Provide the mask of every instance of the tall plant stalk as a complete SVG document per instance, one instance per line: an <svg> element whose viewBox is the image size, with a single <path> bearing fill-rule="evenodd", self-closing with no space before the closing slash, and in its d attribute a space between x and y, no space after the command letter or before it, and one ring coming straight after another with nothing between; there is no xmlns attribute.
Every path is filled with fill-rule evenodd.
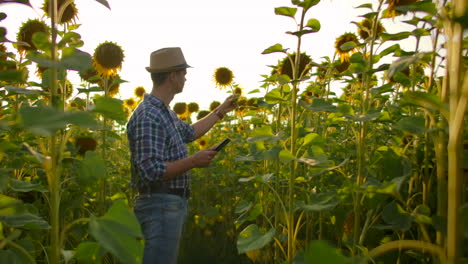
<svg viewBox="0 0 468 264"><path fill-rule="evenodd" d="M462 85L463 69L462 59L463 37L463 28L461 24L450 19L446 18L444 25L447 36L448 52L447 58L448 68L447 74L450 96L449 95L450 112L449 121L448 156L448 217L446 247L448 262L450 264L458 263L460 257L462 225L460 215L463 182L462 161L462 141L464 117L468 101L468 83L465 72L465 79ZM455 17L460 17L464 15L467 7L466 1L462 0L453 0L452 4Z"/></svg>
<svg viewBox="0 0 468 264"><path fill-rule="evenodd" d="M54 264L60 262L60 214L59 216L60 208L60 189L61 173L59 161L59 155L57 147L57 137L55 134L50 137L49 143L50 157L50 167L46 163L46 168L48 180L50 211L50 223L51 227L50 236L50 263ZM49 12L51 20L52 45L51 46L51 60L55 62L58 61L57 54L57 0L50 0L49 5ZM50 88L50 101L53 107L57 107L57 68L52 69Z"/></svg>

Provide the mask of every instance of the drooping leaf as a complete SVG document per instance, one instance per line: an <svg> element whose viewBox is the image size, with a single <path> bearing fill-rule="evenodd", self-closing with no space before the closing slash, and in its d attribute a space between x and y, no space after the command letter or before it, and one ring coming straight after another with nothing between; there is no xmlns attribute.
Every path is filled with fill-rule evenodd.
<svg viewBox="0 0 468 264"><path fill-rule="evenodd" d="M321 0L292 0L292 4L302 7L306 11L312 7L313 6L317 5L320 1Z"/></svg>
<svg viewBox="0 0 468 264"><path fill-rule="evenodd" d="M78 245L74 257L80 263L98 264L102 263L102 258L105 254L105 252L101 246L98 243L94 242L83 242Z"/></svg>
<svg viewBox="0 0 468 264"><path fill-rule="evenodd" d="M67 47L62 50L62 57L60 63L62 66L62 68L67 69L81 71L85 71L91 68L92 64L92 60L91 55L85 52L79 50L75 48Z"/></svg>
<svg viewBox="0 0 468 264"><path fill-rule="evenodd" d="M20 255L20 254L8 249L0 249L0 263L17 264L22 264L24 263ZM0 3L1 5L1 1Z"/></svg>
<svg viewBox="0 0 468 264"><path fill-rule="evenodd" d="M434 15L437 13L437 9L434 2L429 1L418 1L413 4L409 5L404 5L396 6L394 9L398 11L407 12L409 11L414 12L425 12L429 14Z"/></svg>
<svg viewBox="0 0 468 264"><path fill-rule="evenodd" d="M312 29L314 31L312 32L317 32L321 29L321 25L319 20L315 19L314 20L313 18L308 20L305 26Z"/></svg>
<svg viewBox="0 0 468 264"><path fill-rule="evenodd" d="M336 193L321 193L317 194L311 193L310 200L307 204L302 204L300 207L306 211L316 212L327 211L333 210L340 202L338 198Z"/></svg>
<svg viewBox="0 0 468 264"><path fill-rule="evenodd" d="M323 98L315 98L312 103L309 104L303 101L299 101L299 105L311 111L316 112L336 112L338 111L336 106L334 105L329 101Z"/></svg>
<svg viewBox="0 0 468 264"><path fill-rule="evenodd" d="M411 226L412 219L411 215L402 208L399 204L394 201L392 201L383 208L382 215L383 220L389 225L388 228L395 230L404 231L408 230Z"/></svg>
<svg viewBox="0 0 468 264"><path fill-rule="evenodd" d="M286 98L281 93L279 90L279 89L276 88L272 90L265 95L265 101L268 103L278 103L286 101Z"/></svg>
<svg viewBox="0 0 468 264"><path fill-rule="evenodd" d="M389 54L393 53L398 50L402 49L401 48L399 44L395 44L385 49L381 52L378 54L382 57L383 57Z"/></svg>
<svg viewBox="0 0 468 264"><path fill-rule="evenodd" d="M275 229L271 228L267 233L263 233L256 224L251 224L244 229L240 233L237 241L237 245L238 253L241 254L250 251L263 248L266 245L272 241L275 234Z"/></svg>
<svg viewBox="0 0 468 264"><path fill-rule="evenodd" d="M35 45L38 50L45 51L50 50L51 46L52 45L50 41L49 34L48 34L44 32L37 32L33 34L32 39L33 44Z"/></svg>
<svg viewBox="0 0 468 264"><path fill-rule="evenodd" d="M96 0L97 2L103 5L109 9L110 10L111 9L109 4L107 0Z"/></svg>
<svg viewBox="0 0 468 264"><path fill-rule="evenodd" d="M288 150L286 149L284 149L280 151L279 155L279 159L284 162L289 162L295 159L294 155Z"/></svg>
<svg viewBox="0 0 468 264"><path fill-rule="evenodd" d="M412 35L412 33L410 32L400 32L398 33L393 34L385 33L380 33L381 39L382 37L383 42L390 41L395 41L405 39Z"/></svg>
<svg viewBox="0 0 468 264"><path fill-rule="evenodd" d="M33 191L42 192L47 192L47 189L42 186L42 185L38 183L34 183L22 181L14 179L10 179L10 188L15 191L18 192L28 192Z"/></svg>
<svg viewBox="0 0 468 264"><path fill-rule="evenodd" d="M417 53L412 56L408 56L402 57L392 63L388 71L388 77L391 78L395 73L400 72L408 68L412 64L416 63L421 60L425 55L426 57L426 53Z"/></svg>
<svg viewBox="0 0 468 264"><path fill-rule="evenodd" d="M8 69L6 70L1 70L0 73L0 80L2 81L11 82L15 82L22 83L26 81L26 75L23 71L19 70Z"/></svg>
<svg viewBox="0 0 468 264"><path fill-rule="evenodd" d="M402 103L406 104L417 105L425 108L432 111L439 111L449 121L449 110L448 106L440 101L440 98L433 94L428 93L419 91L409 91L403 94Z"/></svg>
<svg viewBox="0 0 468 264"><path fill-rule="evenodd" d="M403 117L397 124L397 127L403 131L413 134L422 134L429 131L425 124L425 120L424 117L420 116L411 116L407 117Z"/></svg>
<svg viewBox="0 0 468 264"><path fill-rule="evenodd" d="M312 264L326 263L329 264L345 264L350 263L347 258L340 254L338 249L334 248L324 241L317 240L311 242L304 252L302 253L297 261L303 261L303 263Z"/></svg>
<svg viewBox="0 0 468 264"><path fill-rule="evenodd" d="M116 121L125 122L126 118L125 111L124 113L123 103L121 100L113 98L104 97L100 97L94 100L95 104L93 111L101 114Z"/></svg>
<svg viewBox="0 0 468 264"><path fill-rule="evenodd" d="M30 229L48 229L49 227L48 223L43 219L37 215L31 212L29 207L20 200L1 194L0 195L0 221L11 227L20 227Z"/></svg>
<svg viewBox="0 0 468 264"><path fill-rule="evenodd" d="M343 43L340 47L340 49L344 51L348 51L353 49L357 47L357 43L353 41L347 41L349 42Z"/></svg>
<svg viewBox="0 0 468 264"><path fill-rule="evenodd" d="M98 241L100 245L111 253L123 263L135 264L140 263L142 259L143 247L142 235L139 224L135 216L128 206L121 200L117 200L104 216L98 218L94 217L91 217L89 222L90 234Z"/></svg>
<svg viewBox="0 0 468 264"><path fill-rule="evenodd" d="M285 7L277 7L279 8L275 8L275 14L280 15L287 16L293 18L294 18L297 11L297 8Z"/></svg>
<svg viewBox="0 0 468 264"><path fill-rule="evenodd" d="M87 151L84 158L81 162L78 173L78 180L84 183L93 183L97 182L97 180L105 178L107 174L106 166L104 161L101 156L97 153L93 151Z"/></svg>
<svg viewBox="0 0 468 264"><path fill-rule="evenodd" d="M29 89L25 88L18 87L12 86L5 86L6 90L7 90L9 95L12 94L27 94L31 95L32 94L39 95L37 94L42 94L42 91Z"/></svg>

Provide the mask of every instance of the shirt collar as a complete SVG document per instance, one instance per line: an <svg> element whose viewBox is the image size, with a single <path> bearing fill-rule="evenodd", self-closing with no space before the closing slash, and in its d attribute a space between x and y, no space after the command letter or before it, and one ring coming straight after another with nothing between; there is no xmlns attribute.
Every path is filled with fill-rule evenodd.
<svg viewBox="0 0 468 264"><path fill-rule="evenodd" d="M166 105L162 102L162 100L155 96L151 94L144 94L144 100L146 100L150 103L156 107L160 108L167 109Z"/></svg>

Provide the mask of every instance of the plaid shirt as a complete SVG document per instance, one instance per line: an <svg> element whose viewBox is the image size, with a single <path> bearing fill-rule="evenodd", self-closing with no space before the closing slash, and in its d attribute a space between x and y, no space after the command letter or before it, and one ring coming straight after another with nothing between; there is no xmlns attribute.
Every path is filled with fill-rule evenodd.
<svg viewBox="0 0 468 264"><path fill-rule="evenodd" d="M194 128L177 117L176 113L166 107L164 103L158 98L152 95L145 94L144 99L138 106L133 113L127 125L127 135L131 153L132 177L132 187L137 190L154 183L161 182L166 170L166 162L176 161L187 157L188 155L186 143L193 141L195 136ZM188 171L171 180L168 185L169 188L188 188L190 184L190 177Z"/></svg>

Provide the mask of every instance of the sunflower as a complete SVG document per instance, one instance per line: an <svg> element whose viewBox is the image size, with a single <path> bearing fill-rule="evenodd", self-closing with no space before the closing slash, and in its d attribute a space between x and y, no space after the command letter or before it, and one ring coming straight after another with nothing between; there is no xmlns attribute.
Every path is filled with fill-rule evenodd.
<svg viewBox="0 0 468 264"><path fill-rule="evenodd" d="M79 72L79 76L84 80L90 83L97 84L95 83L99 83L102 78L100 77L98 73L94 67L91 68L85 71L81 71Z"/></svg>
<svg viewBox="0 0 468 264"><path fill-rule="evenodd" d="M135 108L137 104L134 98L129 98L125 100L124 101L124 106L130 109L135 109Z"/></svg>
<svg viewBox="0 0 468 264"><path fill-rule="evenodd" d="M253 108L257 108L258 106L258 102L257 98L249 98L247 101L246 105Z"/></svg>
<svg viewBox="0 0 468 264"><path fill-rule="evenodd" d="M49 34L49 28L46 23L37 19L29 19L28 21L24 22L21 26L17 35L17 42L18 40L17 48L20 53L22 53L28 50L37 50L37 48L32 41L33 35L40 32L44 33Z"/></svg>
<svg viewBox="0 0 468 264"><path fill-rule="evenodd" d="M7 54L7 49L5 45L2 43L0 43L0 61L4 61L7 59L6 52Z"/></svg>
<svg viewBox="0 0 468 264"><path fill-rule="evenodd" d="M237 106L235 110L235 114L238 116L242 116L243 115L248 111L247 107L248 105L248 101L246 97L241 96L237 101Z"/></svg>
<svg viewBox="0 0 468 264"><path fill-rule="evenodd" d="M116 74L118 75L111 76L108 78L99 80L99 84L102 89L107 89L107 94L109 97L113 97L117 94L119 93L120 84L121 82L120 75ZM107 80L107 87L105 87L105 80Z"/></svg>
<svg viewBox="0 0 468 264"><path fill-rule="evenodd" d="M143 86L139 86L135 88L134 93L136 97L141 99L142 97L143 99L144 95L146 92L145 88Z"/></svg>
<svg viewBox="0 0 468 264"><path fill-rule="evenodd" d="M72 1L66 6L60 19L60 24L75 22L78 16L78 11L76 7L74 2ZM42 9L47 17L50 17L49 10L49 0L45 0ZM57 11L61 10L66 2L69 2L66 0L57 0Z"/></svg>
<svg viewBox="0 0 468 264"><path fill-rule="evenodd" d="M238 98L239 97L243 94L243 89L240 87L236 85L233 90L233 94Z"/></svg>
<svg viewBox="0 0 468 264"><path fill-rule="evenodd" d="M373 22L374 21L367 18L362 21L358 23L357 22L358 28L358 34L362 40L366 40L370 35L370 34L372 31ZM381 22L379 20L377 23L376 34L374 35L379 36L379 34L384 32L386 31Z"/></svg>
<svg viewBox="0 0 468 264"><path fill-rule="evenodd" d="M335 42L335 49L336 53L340 56L340 59L343 63L343 61L349 61L350 55L350 54L355 52L358 48L356 47L349 49L344 50L341 46L346 43L350 42L354 42L357 45L359 42L357 36L353 33L344 33L344 34L337 38Z"/></svg>
<svg viewBox="0 0 468 264"><path fill-rule="evenodd" d="M203 110L201 111L199 111L197 115L197 120L199 120L203 118L209 114L210 112L211 111Z"/></svg>
<svg viewBox="0 0 468 264"><path fill-rule="evenodd" d="M67 81L66 79L65 84L62 82L60 82L57 88L57 94L61 95L65 89L65 97L66 99L70 98L73 93L73 87L72 83L68 80ZM51 91L49 89L49 87L43 87L43 91L47 92Z"/></svg>
<svg viewBox="0 0 468 264"><path fill-rule="evenodd" d="M206 137L202 137L200 138L196 141L197 148L198 147L200 149L206 149L208 146L208 141Z"/></svg>
<svg viewBox="0 0 468 264"><path fill-rule="evenodd" d="M86 105L86 101L84 99L77 97L70 102L69 107L73 109L75 109L84 110Z"/></svg>
<svg viewBox="0 0 468 264"><path fill-rule="evenodd" d="M293 70L291 62L291 60L294 64L296 60L296 53L294 53L287 56L281 61L279 62L278 73L281 75L286 75L291 79L293 79ZM306 75L307 72L310 68L310 64L312 60L310 56L302 52L299 58L299 66L297 76L299 78L304 75Z"/></svg>
<svg viewBox="0 0 468 264"><path fill-rule="evenodd" d="M395 10L395 7L410 5L411 5L419 1L420 0L387 0L386 3L388 3L388 7L384 12L384 17L394 17L399 15L406 14L406 12Z"/></svg>
<svg viewBox="0 0 468 264"><path fill-rule="evenodd" d="M116 75L119 70L121 69L124 58L124 54L121 47L115 43L106 41L106 42L99 44L94 53L93 58L93 65L98 73L102 76L111 76Z"/></svg>
<svg viewBox="0 0 468 264"><path fill-rule="evenodd" d="M335 69L339 72L337 73L342 73L347 70L350 65L350 64L349 60L343 61L337 61L339 60L335 61Z"/></svg>
<svg viewBox="0 0 468 264"><path fill-rule="evenodd" d="M210 111L214 111L217 107L221 105L221 103L217 101L213 101L210 105L209 109Z"/></svg>
<svg viewBox="0 0 468 264"><path fill-rule="evenodd" d="M82 156L88 151L92 151L96 150L97 142L93 137L89 136L81 136L75 139L75 146L77 150L77 153Z"/></svg>
<svg viewBox="0 0 468 264"><path fill-rule="evenodd" d="M193 113L195 113L199 111L199 105L197 103L193 102L192 102L188 104L187 109L188 107L188 112Z"/></svg>
<svg viewBox="0 0 468 264"><path fill-rule="evenodd" d="M226 87L231 85L233 81L234 76L232 71L229 68L225 67L220 67L216 69L214 75L213 75L216 85L222 89L226 88Z"/></svg>
<svg viewBox="0 0 468 264"><path fill-rule="evenodd" d="M187 110L187 104L184 102L179 102L174 105L173 110L176 114L180 116L184 116L186 114Z"/></svg>

